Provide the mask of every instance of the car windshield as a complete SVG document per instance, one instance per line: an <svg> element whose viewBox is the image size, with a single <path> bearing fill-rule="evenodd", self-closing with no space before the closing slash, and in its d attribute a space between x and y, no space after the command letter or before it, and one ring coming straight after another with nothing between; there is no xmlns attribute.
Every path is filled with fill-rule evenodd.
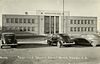
<svg viewBox="0 0 100 64"><path fill-rule="evenodd" d="M6 39L14 39L15 37L15 35L13 34L5 34L4 37Z"/></svg>
<svg viewBox="0 0 100 64"><path fill-rule="evenodd" d="M69 36L64 34L60 34L60 36L66 39L70 39L70 37Z"/></svg>

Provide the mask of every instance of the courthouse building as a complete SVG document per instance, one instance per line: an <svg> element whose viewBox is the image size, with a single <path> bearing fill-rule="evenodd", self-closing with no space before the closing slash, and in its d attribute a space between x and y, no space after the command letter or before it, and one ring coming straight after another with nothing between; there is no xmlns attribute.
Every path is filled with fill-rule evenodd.
<svg viewBox="0 0 100 64"><path fill-rule="evenodd" d="M70 16L67 11L66 13L65 11L64 16L63 15L61 12L53 11L54 12L48 11L37 11L35 15L31 15L27 14L23 15L15 14L3 14L2 17L2 30L5 31L11 31L25 33L25 32L28 33L36 34L41 35L49 34L58 33L66 33L71 35L78 34L89 34L96 33L97 31L97 17L93 17L81 16Z"/></svg>

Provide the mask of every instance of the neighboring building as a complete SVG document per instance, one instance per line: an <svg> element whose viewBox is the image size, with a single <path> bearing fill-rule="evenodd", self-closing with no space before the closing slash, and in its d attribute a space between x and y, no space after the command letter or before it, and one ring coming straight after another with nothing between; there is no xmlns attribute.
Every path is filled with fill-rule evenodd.
<svg viewBox="0 0 100 64"><path fill-rule="evenodd" d="M68 18L68 22L65 23L67 23L66 28L67 26L66 32L69 34L73 34L71 35L76 34L84 34L82 35L88 34L92 34L97 32L97 17L92 17L78 16L72 16L70 17L66 17Z"/></svg>
<svg viewBox="0 0 100 64"><path fill-rule="evenodd" d="M97 31L97 17L93 17L77 16L69 16L67 11L65 14L64 18L63 20L63 16L61 12L54 12L42 11L38 11L36 15L28 15L27 13L27 15L7 14L3 14L2 17L2 30L5 31L10 31L21 32L32 33L40 35L48 34L59 33L67 33L71 35L78 34L78 35L81 34L89 34L96 33Z"/></svg>
<svg viewBox="0 0 100 64"><path fill-rule="evenodd" d="M39 29L40 31L39 27L40 29L39 25L40 27L39 23L40 21L39 20L39 16L37 15L15 15L7 14L3 14L2 17L2 30L5 31L10 31L21 32L34 33L39 34Z"/></svg>

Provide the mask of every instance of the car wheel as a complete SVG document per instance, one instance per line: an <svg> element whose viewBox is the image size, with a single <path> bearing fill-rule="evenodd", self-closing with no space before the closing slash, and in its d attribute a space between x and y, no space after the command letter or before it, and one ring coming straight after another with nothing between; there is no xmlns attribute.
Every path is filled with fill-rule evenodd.
<svg viewBox="0 0 100 64"><path fill-rule="evenodd" d="M96 43L92 43L90 44L94 47L96 47Z"/></svg>

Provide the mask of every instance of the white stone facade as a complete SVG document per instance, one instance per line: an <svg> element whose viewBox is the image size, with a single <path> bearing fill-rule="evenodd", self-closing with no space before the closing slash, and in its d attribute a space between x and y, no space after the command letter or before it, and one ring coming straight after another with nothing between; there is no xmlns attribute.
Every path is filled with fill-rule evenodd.
<svg viewBox="0 0 100 64"><path fill-rule="evenodd" d="M46 12L41 11L43 12L38 11L40 12L36 15L26 15L10 14L3 14L2 17L2 27L3 31L8 31L23 32L32 33L40 35L48 34L59 33L66 33L71 35L76 34L92 34L97 32L97 17L93 17L77 16L69 16L67 15L63 16L62 13L54 12L49 14L49 11L48 13ZM64 16L64 20L63 18ZM45 13L47 14L44 14Z"/></svg>

